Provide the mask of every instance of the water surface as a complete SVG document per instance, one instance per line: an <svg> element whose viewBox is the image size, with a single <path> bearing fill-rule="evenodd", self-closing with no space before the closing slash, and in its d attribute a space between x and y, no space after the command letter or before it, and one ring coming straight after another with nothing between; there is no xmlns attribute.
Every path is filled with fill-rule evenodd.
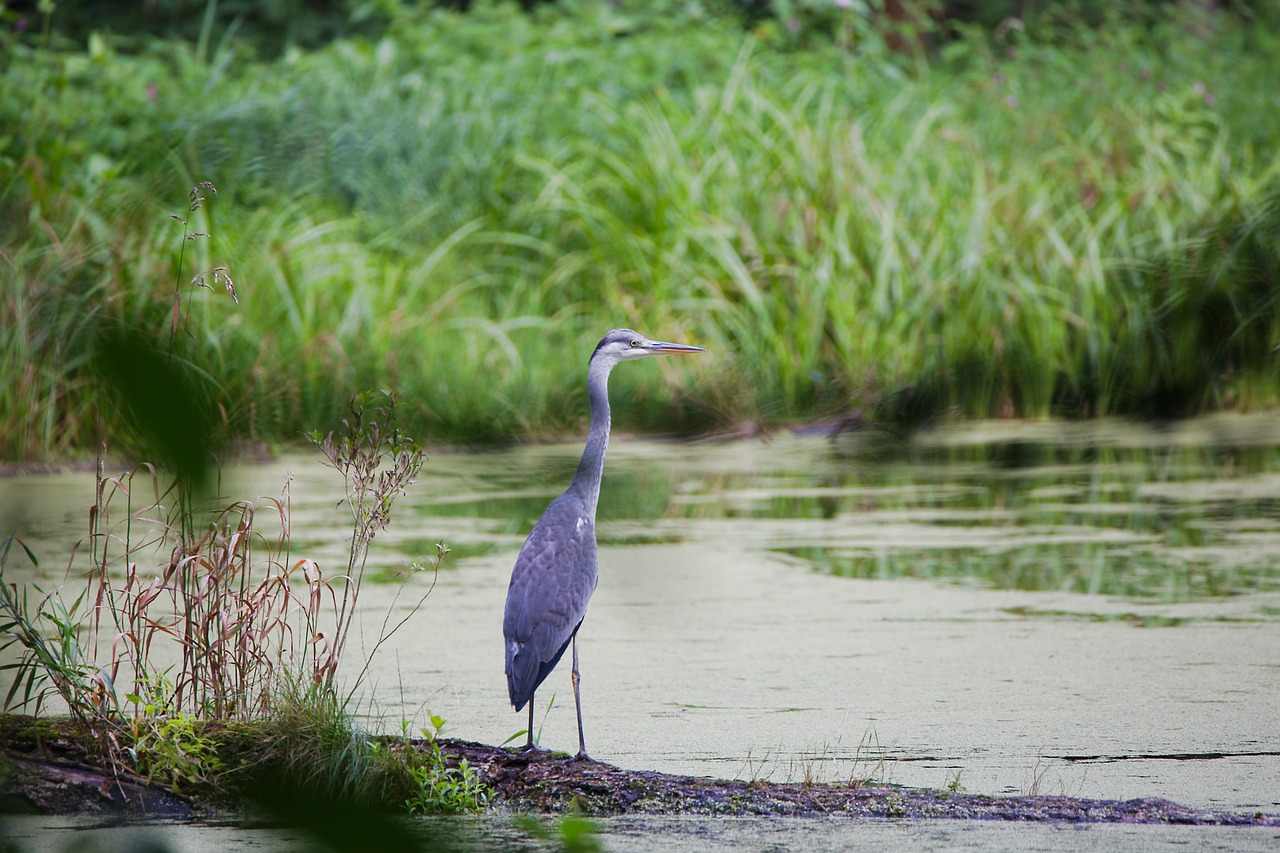
<svg viewBox="0 0 1280 853"><path fill-rule="evenodd" d="M1058 793L1101 798L1164 797L1195 807L1280 811L1280 420L1229 416L1156 429L1125 424L982 424L925 432L909 442L871 431L826 438L781 434L767 440L688 444L614 440L600 504L600 583L580 635L587 745L594 757L628 767L773 781L872 779L985 793ZM572 475L581 446L570 444L481 453L436 451L371 554L370 572L388 579L443 540L453 548L424 606L372 660L369 725L398 730L399 719L443 715L453 736L501 744L525 725L506 703L500 622L510 568L525 532ZM345 564L345 522L339 478L300 451L268 464L236 467L223 475L223 493L236 496L277 495L289 474L295 555L309 555L337 574ZM44 574L58 578L72 542L83 535L93 484L87 473L0 480L0 512L44 556ZM537 725L543 745L571 751L577 743L567 665L553 674L538 693ZM389 609L404 615L416 597L384 581L367 585L361 605L371 639ZM431 577L415 576L407 592L426 591Z"/></svg>

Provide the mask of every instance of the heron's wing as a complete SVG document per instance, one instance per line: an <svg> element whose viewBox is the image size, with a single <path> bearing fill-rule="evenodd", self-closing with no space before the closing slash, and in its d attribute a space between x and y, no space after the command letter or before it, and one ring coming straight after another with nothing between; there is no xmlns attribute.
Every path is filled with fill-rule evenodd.
<svg viewBox="0 0 1280 853"><path fill-rule="evenodd" d="M585 615L586 607L597 582L597 561L593 519L587 508L574 495L566 493L552 503L527 538L516 562L509 588L504 619L507 672L512 701L518 708L523 704L554 666Z"/></svg>

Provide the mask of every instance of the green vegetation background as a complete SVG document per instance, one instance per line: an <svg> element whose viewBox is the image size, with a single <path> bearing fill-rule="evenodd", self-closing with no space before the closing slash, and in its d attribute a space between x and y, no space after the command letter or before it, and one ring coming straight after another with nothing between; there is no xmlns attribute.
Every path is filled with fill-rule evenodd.
<svg viewBox="0 0 1280 853"><path fill-rule="evenodd" d="M618 372L614 387L631 397L615 416L626 429L685 430L820 417L856 407L903 420L942 416L1174 414L1277 406L1280 333L1280 13L1272 6L1158 5L1158 13L1112 12L1084 24L1045 15L981 26L931 24L922 39L890 51L881 21L865 3L793 3L794 15L749 18L697 4L475 4L465 13L387 3L351 6L344 35L314 34L268 46L210 1L196 9L191 38L89 30L70 39L58 26L71 9L0 15L0 458L19 459L93 448L101 399L100 342L125 326L158 340L208 394L219 431L271 442L335 424L358 389L396 388L406 429L435 441L482 443L575 430L585 418L584 363L600 333L619 325L708 348L709 357ZM218 188L191 212L187 191L204 180ZM215 270L225 267L239 300L233 303Z"/></svg>

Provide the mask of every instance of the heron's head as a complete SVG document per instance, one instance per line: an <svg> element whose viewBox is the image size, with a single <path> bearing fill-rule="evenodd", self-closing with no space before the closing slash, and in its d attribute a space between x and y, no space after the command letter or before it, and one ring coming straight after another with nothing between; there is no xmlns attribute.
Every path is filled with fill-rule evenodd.
<svg viewBox="0 0 1280 853"><path fill-rule="evenodd" d="M651 340L631 329L615 329L604 336L597 346L590 360L592 364L606 362L611 365L621 361L636 359L652 355L657 355L706 352L703 348L681 344Z"/></svg>

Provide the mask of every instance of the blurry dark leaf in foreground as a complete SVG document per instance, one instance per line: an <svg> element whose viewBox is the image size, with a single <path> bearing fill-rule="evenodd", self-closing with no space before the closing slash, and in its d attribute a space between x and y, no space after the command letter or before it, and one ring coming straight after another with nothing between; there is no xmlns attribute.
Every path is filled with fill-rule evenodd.
<svg viewBox="0 0 1280 853"><path fill-rule="evenodd" d="M460 846L445 827L420 825L408 818L392 814L356 797L335 794L323 785L297 781L292 773L259 773L241 792L245 800L266 812L268 816L308 835L327 849L340 853L364 853L368 851L456 851Z"/></svg>
<svg viewBox="0 0 1280 853"><path fill-rule="evenodd" d="M217 447L212 384L198 375L189 363L170 357L136 329L122 328L104 333L99 339L92 357L94 370L104 383L104 408L114 413L118 423L108 424L108 434L124 439L126 449L145 461L155 462L195 487L203 483Z"/></svg>

